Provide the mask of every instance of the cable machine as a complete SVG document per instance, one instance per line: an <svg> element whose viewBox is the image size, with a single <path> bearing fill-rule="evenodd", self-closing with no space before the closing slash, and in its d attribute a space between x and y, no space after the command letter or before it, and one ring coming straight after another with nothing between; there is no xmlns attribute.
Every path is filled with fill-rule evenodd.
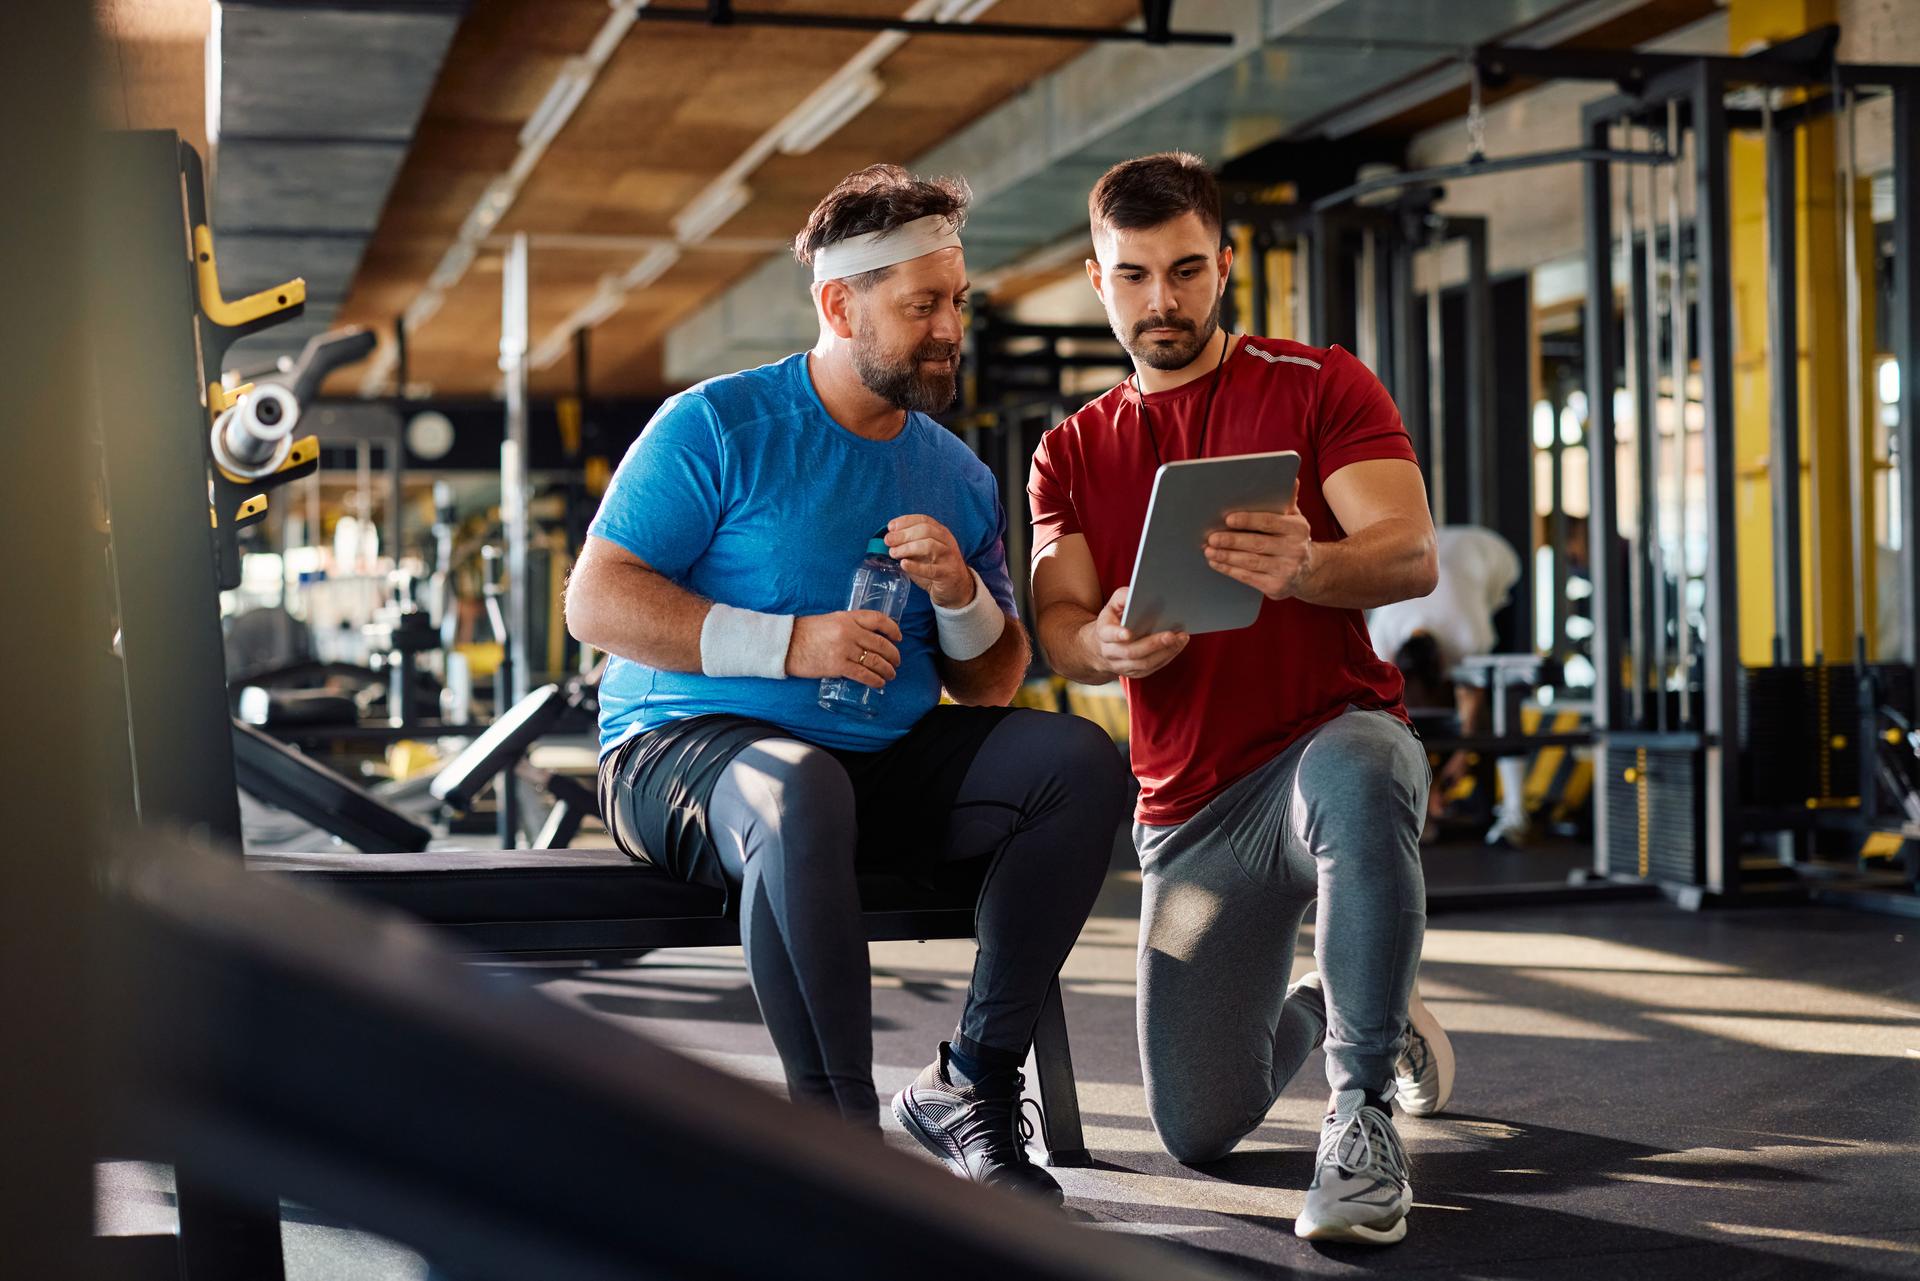
<svg viewBox="0 0 1920 1281"><path fill-rule="evenodd" d="M1850 512L1801 511L1796 311L1795 143L1799 129L1832 114L1841 132L1842 251L1850 458L1806 460L1860 476L1863 341L1854 250L1852 124L1855 105L1868 95L1890 98L1895 172L1891 346L1905 375L1920 352L1920 285L1914 225L1920 194L1913 153L1920 120L1920 71L1832 62L1837 31L1831 28L1747 58L1499 51L1504 72L1616 80L1628 89L1583 110L1583 140L1596 157L1623 142L1665 152L1675 163L1638 176L1601 157L1585 163L1589 439L1616 441L1616 389L1632 416L1634 448L1626 464L1639 501L1625 530L1614 449L1591 453L1595 588L1596 735L1602 798L1596 816L1596 872L1660 883L1690 906L1777 890L1919 914L1920 900L1832 884L1802 857L1815 833L1920 835L1913 795L1915 689L1911 652L1896 661L1867 662L1866 549ZM1768 355L1773 372L1772 447L1774 630L1771 665L1743 667L1739 655L1728 144L1734 132L1759 133L1767 147ZM1814 592L1850 591L1852 653L1801 652L1800 541L1807 522L1848 527L1850 579L1842 588L1813 574ZM1916 390L1904 376L1894 453L1899 460L1902 613L1910 636L1917 604L1914 583ZM1693 529L1689 449L1697 436L1702 460L1704 528ZM1613 571L1621 541L1626 582Z"/></svg>

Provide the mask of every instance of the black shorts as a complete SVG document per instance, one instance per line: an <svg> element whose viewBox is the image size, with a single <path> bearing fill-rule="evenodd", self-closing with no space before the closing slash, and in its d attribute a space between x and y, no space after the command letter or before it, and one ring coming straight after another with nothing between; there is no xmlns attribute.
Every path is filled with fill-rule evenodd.
<svg viewBox="0 0 1920 1281"><path fill-rule="evenodd" d="M651 864L682 880L728 889L707 820L710 797L724 769L743 749L767 737L811 741L771 723L727 714L711 714L674 721L634 736L603 758L599 768L600 808L619 847L631 857ZM863 868L909 870L938 862L956 795L983 742L1012 708L942 705L929 710L900 740L878 751L862 752L824 748L848 770L857 808L856 864Z"/></svg>

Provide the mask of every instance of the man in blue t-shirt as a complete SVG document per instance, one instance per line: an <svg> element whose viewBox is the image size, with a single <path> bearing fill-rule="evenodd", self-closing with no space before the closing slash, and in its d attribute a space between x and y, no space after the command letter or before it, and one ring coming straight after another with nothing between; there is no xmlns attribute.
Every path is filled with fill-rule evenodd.
<svg viewBox="0 0 1920 1281"><path fill-rule="evenodd" d="M794 248L812 272L820 339L808 353L697 385L666 402L618 467L567 589L567 621L573 636L612 655L601 685L601 808L621 849L675 876L724 888L738 911L749 976L795 1097L831 1107L859 1126L875 1127L870 980L855 868L888 867L923 875L941 864L979 863L978 958L956 1034L892 1106L903 1127L962 1176L1059 1199L1059 1185L1027 1159L1018 1130L1023 1064L1043 999L1092 907L1126 803L1124 767L1103 733L1079 718L1007 707L1030 660L1003 553L1003 515L992 473L929 415L953 402L968 288L959 235L969 197L963 182L919 180L893 165L853 173L816 207ZM903 615L846 607L854 571L877 536L911 584ZM822 681L838 677L869 688L868 714L822 706Z"/></svg>

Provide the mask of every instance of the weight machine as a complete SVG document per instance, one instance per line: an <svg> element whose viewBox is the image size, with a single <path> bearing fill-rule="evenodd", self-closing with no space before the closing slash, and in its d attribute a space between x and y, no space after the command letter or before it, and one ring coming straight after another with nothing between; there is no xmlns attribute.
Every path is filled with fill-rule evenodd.
<svg viewBox="0 0 1920 1281"><path fill-rule="evenodd" d="M1920 899L1835 886L1799 857L1811 832L1916 832L1912 819L1881 816L1874 784L1900 784L1871 754L1914 720L1913 660L1868 663L1863 616L1867 549L1852 541L1853 654L1802 656L1796 303L1795 134L1810 121L1833 114L1840 126L1851 451L1860 449L1862 341L1853 240L1852 113L1865 94L1886 95L1892 111L1895 187L1891 344L1903 372L1898 437L1904 620L1913 636L1919 398L1912 376L1920 350L1920 156L1920 69L1835 63L1836 29L1828 29L1745 58L1504 50L1481 54L1483 72L1615 80L1625 91L1584 108L1586 252L1590 286L1585 325L1594 547L1595 726L1602 796L1596 816L1596 874L1658 883L1686 904L1747 899L1772 890L1920 914ZM1743 669L1738 648L1729 137L1753 131L1767 139L1770 364L1774 374L1770 471L1774 509L1774 664ZM1632 471L1640 501L1630 536L1619 527L1615 391L1621 385L1635 425ZM1704 457L1705 556L1697 574L1689 560L1688 440L1697 433ZM1638 181L1605 157L1619 138L1641 139L1673 160ZM1675 528L1667 530L1662 494L1671 489ZM1624 287L1624 315L1614 318L1616 281ZM1663 407L1673 430L1660 439ZM1687 391L1697 369L1699 402ZM1752 854L1785 855L1772 865Z"/></svg>

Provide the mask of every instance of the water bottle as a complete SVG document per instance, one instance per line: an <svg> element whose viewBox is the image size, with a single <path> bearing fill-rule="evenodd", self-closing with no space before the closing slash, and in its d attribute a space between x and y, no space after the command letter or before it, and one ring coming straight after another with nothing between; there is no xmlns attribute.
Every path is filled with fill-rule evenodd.
<svg viewBox="0 0 1920 1281"><path fill-rule="evenodd" d="M898 623L904 615L912 584L889 552L882 529L868 542L865 555L853 573L847 609L881 611ZM847 677L829 677L821 681L819 701L820 707L870 718L876 714L883 689L875 689Z"/></svg>

